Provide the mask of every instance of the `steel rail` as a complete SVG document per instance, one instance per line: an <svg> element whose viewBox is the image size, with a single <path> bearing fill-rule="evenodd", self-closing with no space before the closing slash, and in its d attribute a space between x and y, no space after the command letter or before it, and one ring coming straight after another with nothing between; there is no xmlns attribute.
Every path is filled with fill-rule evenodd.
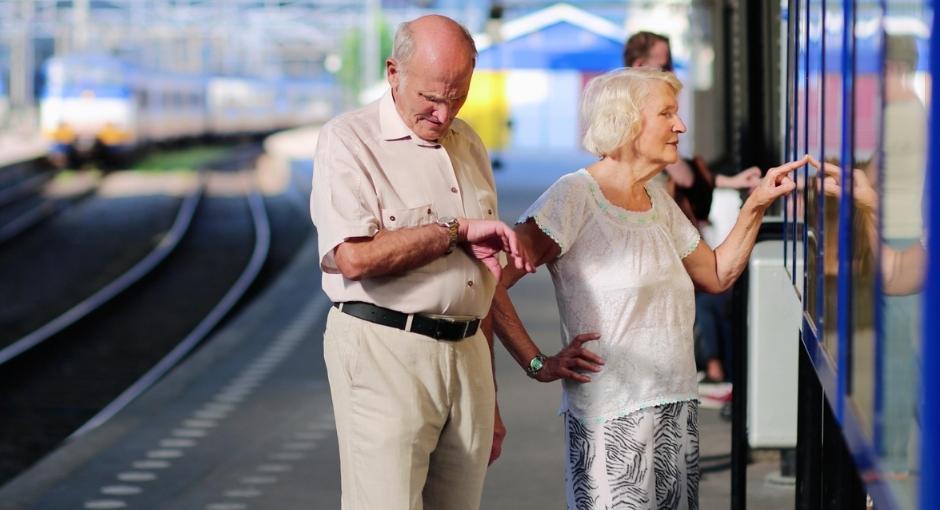
<svg viewBox="0 0 940 510"><path fill-rule="evenodd" d="M267 258L271 242L270 225L262 198L255 186L246 195L251 212L255 234L255 242L252 255L244 270L230 289L205 317L182 341L147 372L83 425L69 436L69 440L81 436L102 425L153 386L195 349L236 305L248 290L260 272Z"/></svg>
<svg viewBox="0 0 940 510"><path fill-rule="evenodd" d="M57 317L39 328L0 350L0 366L38 345L85 317L121 293L155 269L177 247L190 225L196 209L203 195L205 184L202 177L198 189L185 198L171 228L163 237L154 250L128 270L119 276L110 283Z"/></svg>

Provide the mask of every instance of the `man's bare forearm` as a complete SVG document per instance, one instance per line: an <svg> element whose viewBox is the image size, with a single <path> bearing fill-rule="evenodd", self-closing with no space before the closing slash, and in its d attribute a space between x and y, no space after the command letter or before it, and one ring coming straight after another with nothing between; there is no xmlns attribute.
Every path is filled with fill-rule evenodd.
<svg viewBox="0 0 940 510"><path fill-rule="evenodd" d="M347 278L354 280L400 274L422 266L445 254L449 244L449 237L445 228L435 224L418 227L393 230L381 230L373 238L348 241L337 247L335 255L340 269Z"/></svg>

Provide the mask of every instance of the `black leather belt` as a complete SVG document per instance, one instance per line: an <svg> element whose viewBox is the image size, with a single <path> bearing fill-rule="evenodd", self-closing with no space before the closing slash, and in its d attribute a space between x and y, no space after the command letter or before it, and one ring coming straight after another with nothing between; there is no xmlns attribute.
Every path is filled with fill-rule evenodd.
<svg viewBox="0 0 940 510"><path fill-rule="evenodd" d="M456 341L474 335L478 328L480 320L455 320L440 318L433 318L413 313L409 331L441 340ZM372 304L363 302L347 302L343 303L332 303L334 307L347 314L370 322L399 329L406 330L409 315Z"/></svg>

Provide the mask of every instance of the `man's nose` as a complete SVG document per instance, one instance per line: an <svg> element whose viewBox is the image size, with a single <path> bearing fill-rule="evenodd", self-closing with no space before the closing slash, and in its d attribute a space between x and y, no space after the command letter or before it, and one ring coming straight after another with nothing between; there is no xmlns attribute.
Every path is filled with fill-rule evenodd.
<svg viewBox="0 0 940 510"><path fill-rule="evenodd" d="M433 113L434 118L441 123L446 123L450 119L450 115L452 108L448 105L441 104L436 107Z"/></svg>

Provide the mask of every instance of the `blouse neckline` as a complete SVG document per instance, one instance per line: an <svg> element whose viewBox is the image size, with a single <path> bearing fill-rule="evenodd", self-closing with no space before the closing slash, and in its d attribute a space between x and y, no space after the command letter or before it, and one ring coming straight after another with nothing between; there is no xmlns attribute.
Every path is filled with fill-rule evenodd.
<svg viewBox="0 0 940 510"><path fill-rule="evenodd" d="M619 220L639 224L648 224L653 222L657 219L656 204L656 200L653 193L649 190L649 182L644 183L644 188L650 200L651 205L650 208L644 211L631 211L610 202L600 188L599 184L586 168L580 168L577 173L584 175L588 180L590 189L596 203L605 213Z"/></svg>

